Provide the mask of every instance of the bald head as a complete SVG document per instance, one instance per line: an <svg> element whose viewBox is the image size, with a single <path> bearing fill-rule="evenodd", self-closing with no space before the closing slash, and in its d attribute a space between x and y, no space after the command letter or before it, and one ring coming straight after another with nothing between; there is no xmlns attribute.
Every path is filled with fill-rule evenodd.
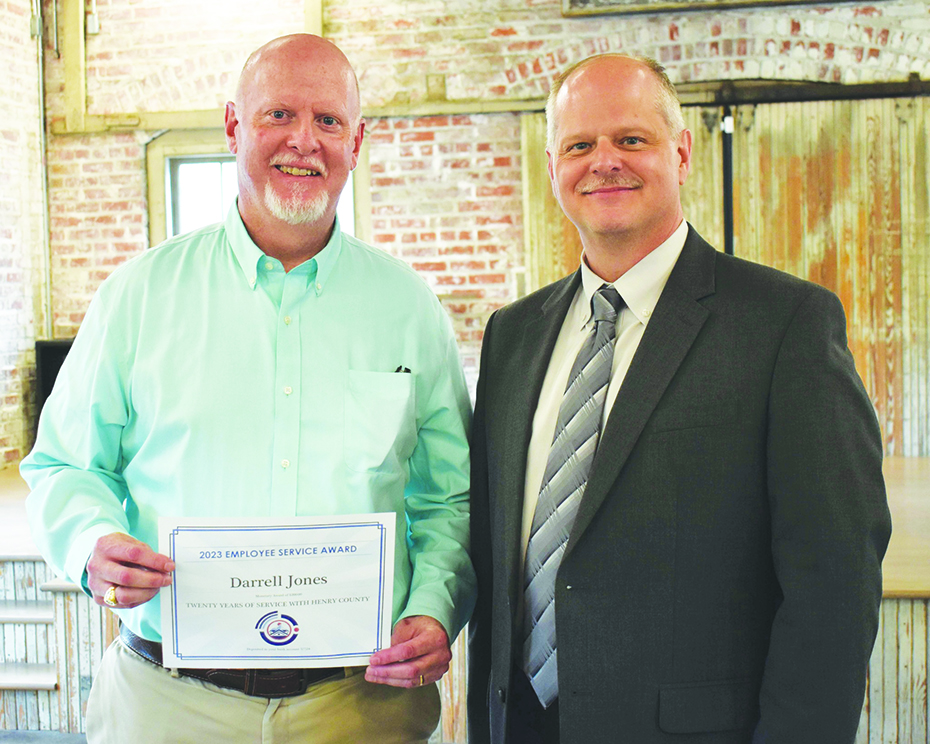
<svg viewBox="0 0 930 744"><path fill-rule="evenodd" d="M313 35L296 34L273 40L249 56L239 80L235 102L227 102L225 124L228 147L236 156L239 191L237 203L241 217L254 241L264 251L281 259L287 267L292 259L305 259L323 247L333 227L337 202L352 169L357 165L364 132L356 77L346 57L332 42Z"/></svg>
<svg viewBox="0 0 930 744"><path fill-rule="evenodd" d="M552 84L546 106L547 130L547 149L553 145L558 124L558 100L563 88L586 69L593 66L609 66L617 76L649 75L656 84L655 105L668 126L670 135L676 137L684 130L685 126L677 93L663 66L649 58L610 53L592 56L578 62L561 73Z"/></svg>
<svg viewBox="0 0 930 744"><path fill-rule="evenodd" d="M253 52L247 60L240 75L236 90L235 101L237 105L244 105L248 96L263 85L266 77L287 66L308 68L312 67L333 76L342 77L346 79L349 98L346 102L356 124L361 119L359 89L356 74L344 53L332 41L310 34L293 34L274 39Z"/></svg>

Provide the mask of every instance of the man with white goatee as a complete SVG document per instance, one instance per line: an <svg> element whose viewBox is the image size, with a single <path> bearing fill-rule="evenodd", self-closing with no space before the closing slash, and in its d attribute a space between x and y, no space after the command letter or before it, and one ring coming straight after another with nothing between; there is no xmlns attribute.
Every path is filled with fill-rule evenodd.
<svg viewBox="0 0 930 744"><path fill-rule="evenodd" d="M92 690L87 713L87 741L104 742L426 742L439 720L437 681L448 668L451 642L472 613L475 580L468 554L468 396L449 319L431 291L405 264L342 233L335 215L337 199L358 159L364 131L356 77L344 54L329 41L303 33L274 40L250 56L225 115L226 139L237 160L239 195L225 222L168 240L118 269L100 286L45 409L35 448L21 468L32 489L27 505L32 529L47 561L122 619L121 637L106 653ZM172 560L156 552L158 516L294 517L392 512L397 516L391 645L372 656L368 666L319 669L167 669L162 666L159 590L171 583Z"/></svg>

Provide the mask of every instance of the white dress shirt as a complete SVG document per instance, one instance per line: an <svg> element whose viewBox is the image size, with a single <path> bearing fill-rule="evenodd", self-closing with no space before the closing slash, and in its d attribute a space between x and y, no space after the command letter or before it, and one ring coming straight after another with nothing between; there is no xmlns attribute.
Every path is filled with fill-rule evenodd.
<svg viewBox="0 0 930 744"><path fill-rule="evenodd" d="M582 282L568 310L552 353L534 416L527 458L522 524L522 556L526 552L533 519L563 396L574 361L591 329L592 322L591 298L606 281L596 275L582 257L581 266ZM612 283L626 304L617 317L614 354L601 428L602 432L621 385L656 305L683 247L688 231L687 223L683 220L670 237Z"/></svg>

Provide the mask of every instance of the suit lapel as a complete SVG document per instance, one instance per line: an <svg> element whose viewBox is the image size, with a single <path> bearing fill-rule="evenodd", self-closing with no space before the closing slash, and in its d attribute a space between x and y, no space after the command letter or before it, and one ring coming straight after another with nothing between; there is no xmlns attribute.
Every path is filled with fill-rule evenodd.
<svg viewBox="0 0 930 744"><path fill-rule="evenodd" d="M612 408L605 429L602 433L585 492L566 549L566 557L589 525L615 482L646 424L698 335L710 312L696 301L714 292L714 267L716 251L690 227L688 238L651 318Z"/></svg>
<svg viewBox="0 0 930 744"><path fill-rule="evenodd" d="M500 367L507 370L501 397L507 412L502 436L495 439L503 447L501 480L495 505L501 524L504 565L514 567L521 565L520 551L527 454L532 431L532 422L551 355L567 312L581 280L579 271L557 283L530 320L523 325L521 336L514 335L512 351L508 355L515 365L505 364ZM511 572L510 597L514 599L521 583L517 569Z"/></svg>

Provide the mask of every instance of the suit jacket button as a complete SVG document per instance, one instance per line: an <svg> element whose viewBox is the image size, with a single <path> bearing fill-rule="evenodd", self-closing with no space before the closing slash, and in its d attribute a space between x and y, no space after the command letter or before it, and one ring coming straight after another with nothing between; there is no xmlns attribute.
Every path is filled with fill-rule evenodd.
<svg viewBox="0 0 930 744"><path fill-rule="evenodd" d="M499 688L498 691L498 696L501 703L504 704L506 703L506 690L503 688Z"/></svg>

